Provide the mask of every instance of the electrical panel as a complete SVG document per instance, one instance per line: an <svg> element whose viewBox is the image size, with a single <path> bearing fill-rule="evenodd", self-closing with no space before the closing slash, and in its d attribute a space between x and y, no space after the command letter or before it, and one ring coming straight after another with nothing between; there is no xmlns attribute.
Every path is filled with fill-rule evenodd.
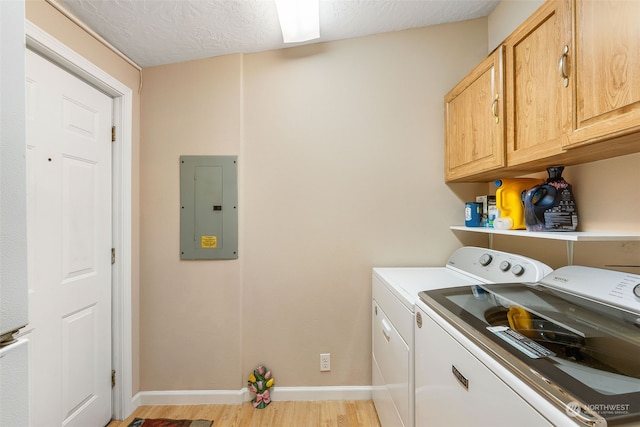
<svg viewBox="0 0 640 427"><path fill-rule="evenodd" d="M180 248L181 260L238 259L238 221L237 156L180 156Z"/></svg>

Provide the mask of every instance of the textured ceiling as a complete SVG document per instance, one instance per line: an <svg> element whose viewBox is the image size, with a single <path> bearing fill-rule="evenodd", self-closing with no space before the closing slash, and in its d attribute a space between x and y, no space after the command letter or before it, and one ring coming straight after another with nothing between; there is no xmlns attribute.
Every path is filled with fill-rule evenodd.
<svg viewBox="0 0 640 427"><path fill-rule="evenodd" d="M236 53L247 53L291 47L295 44L283 44L274 0L56 0L64 7L139 65L146 67ZM420 27L487 16L500 0L320 0L320 39L299 44L304 44L343 39Z"/></svg>

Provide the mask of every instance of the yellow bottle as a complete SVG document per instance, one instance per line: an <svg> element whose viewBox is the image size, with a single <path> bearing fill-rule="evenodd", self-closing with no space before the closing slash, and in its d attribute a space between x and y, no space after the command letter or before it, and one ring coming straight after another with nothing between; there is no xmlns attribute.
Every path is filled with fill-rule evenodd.
<svg viewBox="0 0 640 427"><path fill-rule="evenodd" d="M499 212L499 218L506 219L510 219L505 221L500 221L497 223L509 224L511 229L525 229L524 210L523 195L531 188L543 182L542 180L534 178L515 178L511 179L505 179L494 181L497 188L496 193L496 206Z"/></svg>

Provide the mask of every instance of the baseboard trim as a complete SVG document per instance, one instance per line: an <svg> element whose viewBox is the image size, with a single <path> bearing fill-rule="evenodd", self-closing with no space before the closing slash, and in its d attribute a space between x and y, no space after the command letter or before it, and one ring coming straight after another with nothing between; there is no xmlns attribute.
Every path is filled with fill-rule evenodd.
<svg viewBox="0 0 640 427"><path fill-rule="evenodd" d="M327 386L325 387L274 387L272 395L273 401L309 401L332 400L371 400L372 396L372 386ZM251 400L252 396L248 393L250 397L246 400Z"/></svg>
<svg viewBox="0 0 640 427"><path fill-rule="evenodd" d="M246 387L240 390L186 390L164 391L145 391L137 393L133 398L134 406L149 405L185 405L208 404L239 404L251 400L253 396ZM370 400L372 396L372 386L329 386L327 387L274 387L271 391L272 401L309 401L332 400Z"/></svg>

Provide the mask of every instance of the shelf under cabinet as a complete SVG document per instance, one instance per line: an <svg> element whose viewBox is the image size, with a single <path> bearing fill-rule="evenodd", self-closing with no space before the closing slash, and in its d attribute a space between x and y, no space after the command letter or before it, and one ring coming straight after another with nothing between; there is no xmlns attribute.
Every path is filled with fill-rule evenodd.
<svg viewBox="0 0 640 427"><path fill-rule="evenodd" d="M631 232L535 232L523 230L506 230L484 227L451 226L450 228L454 230L487 234L489 238L489 248L493 248L493 235L502 235L542 239L557 240L566 241L567 247L567 256L569 265L573 265L573 246L574 242L598 241L640 241L640 234Z"/></svg>

